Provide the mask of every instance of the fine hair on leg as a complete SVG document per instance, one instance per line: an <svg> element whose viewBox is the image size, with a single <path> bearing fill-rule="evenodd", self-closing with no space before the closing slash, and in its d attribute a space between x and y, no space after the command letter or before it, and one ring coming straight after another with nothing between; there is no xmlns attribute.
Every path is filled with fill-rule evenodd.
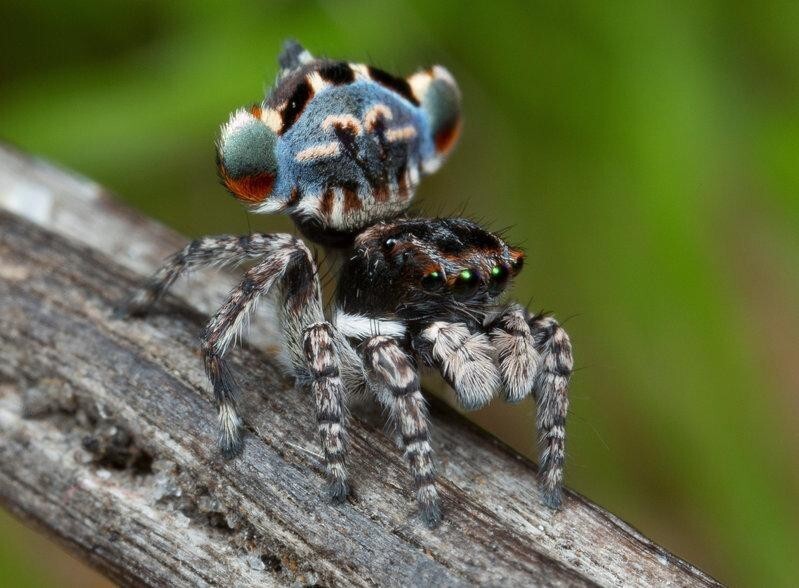
<svg viewBox="0 0 799 588"><path fill-rule="evenodd" d="M231 344L238 337L261 296L267 294L275 282L284 275L287 267L295 256L305 256L307 249L292 237L287 235L276 235L271 238L273 246L266 259L246 272L240 284L232 290L227 300L212 318L202 333L202 347L207 375L212 383L219 416L219 447L226 458L235 455L242 449L241 422L236 403L237 389L224 356Z"/></svg>
<svg viewBox="0 0 799 588"><path fill-rule="evenodd" d="M503 387L502 394L506 402L515 403L527 397L534 390L541 360L527 321L530 316L528 311L520 305L514 303L494 319L488 327L491 343L496 351L497 361L502 378Z"/></svg>
<svg viewBox="0 0 799 588"><path fill-rule="evenodd" d="M159 269L116 310L116 314L121 317L146 315L179 278L194 270L235 265L267 255L274 249L276 240L287 237L286 235L253 234L240 236L232 235L206 236L193 240L181 250L169 257Z"/></svg>
<svg viewBox="0 0 799 588"><path fill-rule="evenodd" d="M324 463L328 481L328 493L332 501L337 502L343 501L349 495L349 488L345 466L347 439L345 427L345 388L342 380L341 365L336 348L334 327L329 323L324 322L311 325L305 329L303 337L304 352L310 374L310 387L315 400L317 421L324 458Z"/></svg>
<svg viewBox="0 0 799 588"><path fill-rule="evenodd" d="M429 527L436 527L441 521L440 499L435 484L436 477L432 454L426 405L421 392L418 374L413 361L394 339L386 336L375 336L365 342L363 353L368 383L380 402L390 410L392 419L400 432L405 457L409 467L418 504L422 518Z"/></svg>
<svg viewBox="0 0 799 588"><path fill-rule="evenodd" d="M531 318L528 323L535 343L535 347L542 358L535 385L537 405L537 426L541 447L541 455L539 467L544 503L551 508L558 508L561 503L561 492L565 459L565 427L569 404L568 393L569 382L573 367L572 349L569 336L553 317L540 314Z"/></svg>
<svg viewBox="0 0 799 588"><path fill-rule="evenodd" d="M437 367L446 381L455 391L458 400L462 406L468 410L480 409L491 401L501 385L500 375L493 361L493 350L488 336L483 332L472 333L465 324L438 321L426 328L417 339L416 346L428 362Z"/></svg>

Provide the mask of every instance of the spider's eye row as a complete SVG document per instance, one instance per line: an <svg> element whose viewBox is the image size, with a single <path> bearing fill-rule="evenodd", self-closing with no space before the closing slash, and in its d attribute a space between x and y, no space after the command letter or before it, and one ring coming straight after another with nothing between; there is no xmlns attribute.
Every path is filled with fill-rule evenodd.
<svg viewBox="0 0 799 588"><path fill-rule="evenodd" d="M514 274L518 274L523 267L524 263L524 255L520 255L514 259L511 263L512 271L513 269Z"/></svg>
<svg viewBox="0 0 799 588"><path fill-rule="evenodd" d="M432 291L432 290L436 290L442 287L444 283L444 277L443 272L436 270L429 273L422 278L421 283L424 289Z"/></svg>
<svg viewBox="0 0 799 588"><path fill-rule="evenodd" d="M396 240L392 238L390 238L385 240L384 245L387 249L389 249L393 248L396 244Z"/></svg>

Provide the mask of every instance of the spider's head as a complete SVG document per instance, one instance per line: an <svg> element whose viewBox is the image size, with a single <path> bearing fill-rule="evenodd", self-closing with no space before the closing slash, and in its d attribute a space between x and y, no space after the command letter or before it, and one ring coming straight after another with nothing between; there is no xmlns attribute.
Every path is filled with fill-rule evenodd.
<svg viewBox="0 0 799 588"><path fill-rule="evenodd" d="M411 320L469 320L478 318L496 304L514 276L522 269L524 256L521 250L508 246L501 238L469 220L441 218L437 219L414 219L375 225L358 236L354 255L343 270L341 296L349 312L387 312Z"/></svg>
<svg viewBox="0 0 799 588"><path fill-rule="evenodd" d="M217 143L217 164L220 178L225 186L237 199L250 206L259 206L271 195L277 176L277 158L275 149L278 137L271 120L264 113L261 107L256 105L248 109L240 109L233 113L227 123L222 126L220 137Z"/></svg>

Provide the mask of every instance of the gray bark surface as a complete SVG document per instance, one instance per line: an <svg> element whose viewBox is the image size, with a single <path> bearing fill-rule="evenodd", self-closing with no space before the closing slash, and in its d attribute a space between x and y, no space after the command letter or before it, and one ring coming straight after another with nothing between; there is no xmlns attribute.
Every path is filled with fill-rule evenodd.
<svg viewBox="0 0 799 588"><path fill-rule="evenodd" d="M432 427L445 511L443 526L431 532L419 522L401 454L384 430L380 412L352 409L349 468L355 488L355 497L341 506L326 503L311 399L278 370L274 355L277 339L266 312L250 344L230 352L248 433L242 457L224 462L215 449L215 411L198 352L198 337L210 309L220 303L231 279L208 273L181 287L150 318L124 321L112 318L112 309L161 259L184 245L185 239L115 202L98 185L6 148L0 148L0 502L14 514L59 540L79 556L122 584L188 586L223 585L680 585L717 585L711 577L655 544L616 517L569 490L562 510L555 513L540 505L534 465L438 401L431 402Z"/></svg>

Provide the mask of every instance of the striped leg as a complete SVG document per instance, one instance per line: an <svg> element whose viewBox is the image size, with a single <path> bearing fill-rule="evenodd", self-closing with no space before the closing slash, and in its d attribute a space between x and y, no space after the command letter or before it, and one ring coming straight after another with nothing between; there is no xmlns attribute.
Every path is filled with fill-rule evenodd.
<svg viewBox="0 0 799 588"><path fill-rule="evenodd" d="M336 350L334 329L328 322L313 324L304 331L303 346L311 381L310 386L316 402L316 415L329 485L328 490L331 499L335 502L343 501L349 493L345 463L346 447L347 441L345 428L344 399L345 391L341 376L340 361Z"/></svg>
<svg viewBox="0 0 799 588"><path fill-rule="evenodd" d="M219 413L219 447L226 456L236 455L241 449L241 421L236 406L236 388L224 356L229 347L239 333L261 296L267 294L275 283L279 281L282 303L282 316L287 333L298 333L311 324L323 321L323 316L316 269L309 251L301 241L289 235L269 236L270 244L263 261L246 272L243 280L230 294L228 299L210 321L202 335L202 347L207 375L212 382ZM296 338L287 336L287 344L292 358L299 356L303 358L299 368L304 367L303 351ZM298 378L302 378L304 372L298 371Z"/></svg>
<svg viewBox="0 0 799 588"><path fill-rule="evenodd" d="M515 303L486 325L496 352L504 388L504 396L508 402L518 402L533 392L537 403L537 427L542 448L539 467L544 503L553 508L561 504L561 490L565 457L565 426L568 409L568 385L573 363L569 337L553 318L542 315L533 316L522 306Z"/></svg>
<svg viewBox="0 0 799 588"><path fill-rule="evenodd" d="M494 363L491 342L485 333L471 333L464 323L450 323L440 321L432 324L423 331L415 343L416 348L428 363L437 367L445 379L455 391L459 402L468 410L478 409L489 403L501 385L500 374Z"/></svg>
<svg viewBox="0 0 799 588"><path fill-rule="evenodd" d="M535 348L541 356L541 364L537 374L535 387L537 400L537 426L542 447L539 469L545 503L553 509L561 505L561 490L565 457L565 427L569 403L568 396L568 386L573 367L572 351L569 336L554 318L540 314L529 319L528 324L535 343Z"/></svg>
<svg viewBox="0 0 799 588"><path fill-rule="evenodd" d="M418 374L412 360L392 337L378 336L367 340L364 349L364 363L368 382L380 402L391 410L392 418L399 428L405 454L413 479L413 485L422 518L429 527L436 527L441 521L440 501L435 484L435 469L433 463L425 401L421 393Z"/></svg>
<svg viewBox="0 0 799 588"><path fill-rule="evenodd" d="M142 287L135 291L116 312L118 317L145 315L180 277L190 271L213 266L217 267L237 264L247 260L259 258L269 254L275 248L275 240L286 236L262 234L240 236L228 235L202 237L191 242L185 248L168 258L162 267L157 270Z"/></svg>

